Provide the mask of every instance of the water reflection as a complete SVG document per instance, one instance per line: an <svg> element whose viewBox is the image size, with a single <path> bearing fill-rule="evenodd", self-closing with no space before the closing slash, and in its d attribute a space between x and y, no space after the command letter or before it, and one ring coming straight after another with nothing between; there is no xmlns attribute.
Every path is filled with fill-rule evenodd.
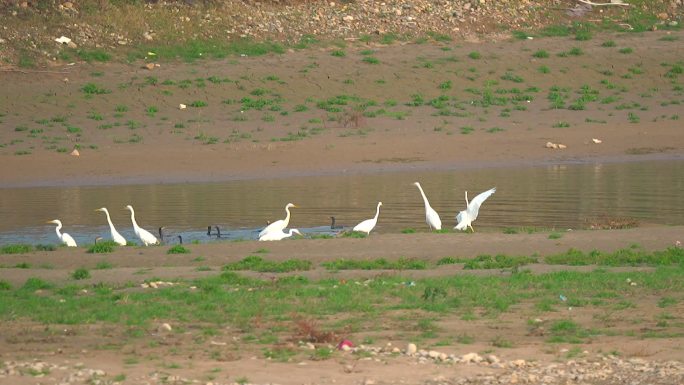
<svg viewBox="0 0 684 385"><path fill-rule="evenodd" d="M135 206L137 223L155 233L158 227L165 226L169 234L183 234L184 241L207 241L206 229L208 225L219 225L227 237L255 238L255 229L285 216L284 206L291 201L300 207L292 210L291 225L306 231L323 231L330 226L330 216L334 215L339 223L350 226L373 216L378 201L383 201L377 232L396 232L408 227L425 229L423 203L418 190L412 183L420 181L434 209L440 214L444 227L454 227L454 215L465 207L464 192L467 188L471 197L496 185L497 191L483 206L475 227L519 227L574 228L583 227L589 219L600 217L632 217L644 222L662 224L684 224L684 161L654 161L649 162L578 165L558 165L524 168L504 168L439 172L410 172L364 175L312 177L196 184L148 185L0 189L0 243L23 241L31 243L53 243L57 241L52 225L43 225L45 221L58 218L64 223L64 231L69 232L80 243L91 243L96 236L109 237L105 217L94 209L104 206L109 209L115 226L127 239L134 239L126 204Z"/></svg>

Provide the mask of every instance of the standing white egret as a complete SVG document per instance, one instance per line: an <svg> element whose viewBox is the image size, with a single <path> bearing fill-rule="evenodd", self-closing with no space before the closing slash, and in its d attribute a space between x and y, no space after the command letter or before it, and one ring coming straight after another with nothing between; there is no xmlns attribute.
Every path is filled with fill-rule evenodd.
<svg viewBox="0 0 684 385"><path fill-rule="evenodd" d="M61 233L60 230L62 228L62 224L60 220L56 219L45 223L52 223L58 225L55 229L57 236L58 236L62 243L69 247L77 247L77 245L74 239L67 233Z"/></svg>
<svg viewBox="0 0 684 385"><path fill-rule="evenodd" d="M259 238L263 237L266 233L273 232L277 233L282 231L288 226L290 218L290 213L289 209L298 207L292 203L288 203L285 208L286 213L286 217L284 219L278 220L272 223L267 226L262 230L258 234Z"/></svg>
<svg viewBox="0 0 684 385"><path fill-rule="evenodd" d="M466 190L465 194L465 198L467 207L466 210L459 212L456 217L457 224L454 229L465 231L469 227L474 233L474 230L472 226L472 222L478 217L479 209L483 202L496 191L496 188L493 188L478 195L469 202L468 201L468 194Z"/></svg>
<svg viewBox="0 0 684 385"><path fill-rule="evenodd" d="M259 238L259 241L278 241L288 237L290 237L294 234L299 234L297 235L303 236L299 230L295 229L290 229L288 233L286 233L281 230L275 231L271 231L265 234Z"/></svg>
<svg viewBox="0 0 684 385"><path fill-rule="evenodd" d="M131 219L135 233L145 246L153 245L159 243L158 239L148 231L138 226L138 225L135 219L135 215L133 207L130 205L128 205L124 208L129 210L131 214Z"/></svg>
<svg viewBox="0 0 684 385"><path fill-rule="evenodd" d="M382 206L382 202L378 202L375 217L370 219L365 220L358 224L353 228L353 231L364 232L368 234L373 230L377 223L378 218L379 216L380 206Z"/></svg>
<svg viewBox="0 0 684 385"><path fill-rule="evenodd" d="M110 215L108 211L105 207L103 207L94 211L103 211L106 215L107 220L110 228L110 233L112 238L114 242L124 247L127 243L126 239L116 230L110 218Z"/></svg>
<svg viewBox="0 0 684 385"><path fill-rule="evenodd" d="M431 229L437 230L441 230L441 220L437 212L431 207L427 198L419 182L415 182L414 185L418 187L424 201L426 216L426 222Z"/></svg>

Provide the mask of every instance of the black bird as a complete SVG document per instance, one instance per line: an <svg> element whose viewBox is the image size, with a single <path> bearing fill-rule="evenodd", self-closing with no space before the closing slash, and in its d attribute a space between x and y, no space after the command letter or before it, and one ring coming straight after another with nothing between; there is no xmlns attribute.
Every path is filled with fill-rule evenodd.
<svg viewBox="0 0 684 385"><path fill-rule="evenodd" d="M177 236L179 240L179 244L183 245L181 244L183 244L183 239L181 235L180 234L178 235Z"/></svg>
<svg viewBox="0 0 684 385"><path fill-rule="evenodd" d="M332 221L330 228L334 230L337 229L342 229L345 227L342 225L336 225L336 218L333 216L330 217Z"/></svg>

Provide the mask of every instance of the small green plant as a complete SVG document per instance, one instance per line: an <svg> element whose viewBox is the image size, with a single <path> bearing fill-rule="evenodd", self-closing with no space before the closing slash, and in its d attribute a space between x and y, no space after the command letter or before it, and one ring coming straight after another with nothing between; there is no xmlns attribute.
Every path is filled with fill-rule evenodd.
<svg viewBox="0 0 684 385"><path fill-rule="evenodd" d="M481 55L480 53L476 51L473 51L468 54L468 56L469 58L475 60L481 59Z"/></svg>
<svg viewBox="0 0 684 385"><path fill-rule="evenodd" d="M346 55L346 53L342 50L334 50L331 52L331 56L338 57L345 57Z"/></svg>
<svg viewBox="0 0 684 385"><path fill-rule="evenodd" d="M563 234L554 232L554 233L549 234L548 239L558 239L562 238Z"/></svg>
<svg viewBox="0 0 684 385"><path fill-rule="evenodd" d="M471 126L464 126L460 128L461 134L466 135L471 133L475 131L475 129Z"/></svg>
<svg viewBox="0 0 684 385"><path fill-rule="evenodd" d="M117 243L113 241L104 241L95 244L89 247L86 252L89 253L110 253L114 251L117 245Z"/></svg>
<svg viewBox="0 0 684 385"><path fill-rule="evenodd" d="M106 89L98 86L97 84L93 83L87 83L81 88L82 92L86 94L87 95L98 95L111 93L111 90Z"/></svg>
<svg viewBox="0 0 684 385"><path fill-rule="evenodd" d="M112 269L113 267L114 266L110 263L106 261L102 261L97 263L95 269L97 270Z"/></svg>
<svg viewBox="0 0 684 385"><path fill-rule="evenodd" d="M200 108L209 106L208 105L207 102L203 101L194 101L188 105L191 107Z"/></svg>
<svg viewBox="0 0 684 385"><path fill-rule="evenodd" d="M84 268L77 268L71 275L72 278L76 280L80 280L87 279L91 277L89 270L88 270Z"/></svg>
<svg viewBox="0 0 684 385"><path fill-rule="evenodd" d="M191 252L190 250L186 248L182 245L173 245L168 251L167 249L167 254L187 254Z"/></svg>
<svg viewBox="0 0 684 385"><path fill-rule="evenodd" d="M601 45L603 47L609 48L610 47L616 47L616 43L612 40L606 40L608 41L604 41Z"/></svg>
<svg viewBox="0 0 684 385"><path fill-rule="evenodd" d="M628 47L622 48L617 51L622 54L630 54L634 51L632 50L634 49Z"/></svg>
<svg viewBox="0 0 684 385"><path fill-rule="evenodd" d="M1 254L24 254L30 252L32 249L31 245L25 244L10 244L3 246L0 250Z"/></svg>
<svg viewBox="0 0 684 385"><path fill-rule="evenodd" d="M379 59L376 58L371 56L366 56L361 60L365 63L372 64L378 64L380 63Z"/></svg>
<svg viewBox="0 0 684 385"><path fill-rule="evenodd" d="M534 53L533 54L532 56L536 58L547 58L550 56L548 52L545 50L539 50Z"/></svg>

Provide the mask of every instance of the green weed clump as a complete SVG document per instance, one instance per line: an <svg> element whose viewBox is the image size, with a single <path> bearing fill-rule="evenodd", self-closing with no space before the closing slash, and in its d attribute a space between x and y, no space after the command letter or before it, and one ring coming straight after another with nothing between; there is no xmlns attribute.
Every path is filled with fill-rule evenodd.
<svg viewBox="0 0 684 385"><path fill-rule="evenodd" d="M352 260L340 259L322 263L322 266L329 270L422 270L427 268L427 262L422 260L402 257L396 261L389 261L383 258L373 259L375 260Z"/></svg>
<svg viewBox="0 0 684 385"><path fill-rule="evenodd" d="M537 263L538 261L536 257L524 256L509 256L500 254L493 257L490 255L480 255L475 258L465 261L464 269L494 269L515 268L532 263Z"/></svg>
<svg viewBox="0 0 684 385"><path fill-rule="evenodd" d="M89 270L88 270L84 268L77 268L71 275L72 278L76 280L80 280L87 279L91 277Z"/></svg>
<svg viewBox="0 0 684 385"><path fill-rule="evenodd" d="M111 90L103 88L94 83L87 83L81 88L82 92L86 94L87 95L94 95L107 94L112 92Z"/></svg>
<svg viewBox="0 0 684 385"><path fill-rule="evenodd" d="M168 251L167 249L167 254L187 254L191 252L190 250L179 244L180 245L176 245L172 246Z"/></svg>
<svg viewBox="0 0 684 385"><path fill-rule="evenodd" d="M86 252L89 253L110 253L114 251L117 245L117 243L113 241L109 240L111 241L105 241L97 243L89 247Z"/></svg>
<svg viewBox="0 0 684 385"><path fill-rule="evenodd" d="M580 265L588 265L625 266L636 266L640 265L657 266L663 266L674 265L684 263L684 249L676 247L670 247L665 250L651 252L647 252L638 248L621 249L611 253L596 250L586 253L582 251L574 249L570 249L564 253L548 256L544 259L546 263L551 264Z"/></svg>
<svg viewBox="0 0 684 385"><path fill-rule="evenodd" d="M310 261L295 259L289 259L282 262L278 262L265 260L259 256L253 255L247 257L240 261L227 264L221 268L226 271L246 270L262 272L280 272L303 271L310 270L312 265Z"/></svg>
<svg viewBox="0 0 684 385"><path fill-rule="evenodd" d="M0 249L0 253L5 254L21 254L30 252L32 250L32 246L27 244L9 244L4 246Z"/></svg>

